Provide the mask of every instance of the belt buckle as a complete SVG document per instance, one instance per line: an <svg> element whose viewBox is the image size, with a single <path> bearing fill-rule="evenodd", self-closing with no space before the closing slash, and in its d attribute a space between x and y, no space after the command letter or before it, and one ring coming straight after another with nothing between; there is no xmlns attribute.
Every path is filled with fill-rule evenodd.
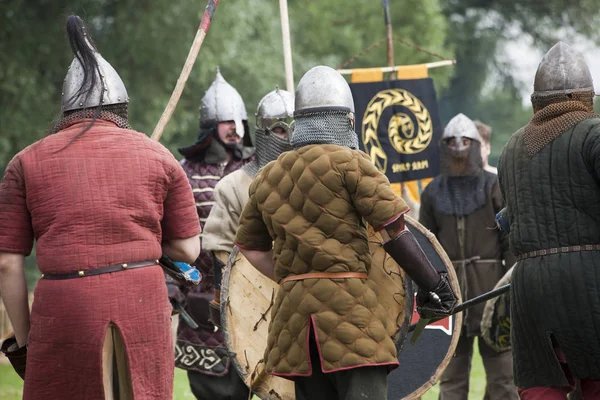
<svg viewBox="0 0 600 400"><path fill-rule="evenodd" d="M539 253L540 256L544 256L547 255L547 250L543 249L545 250L540 250Z"/></svg>

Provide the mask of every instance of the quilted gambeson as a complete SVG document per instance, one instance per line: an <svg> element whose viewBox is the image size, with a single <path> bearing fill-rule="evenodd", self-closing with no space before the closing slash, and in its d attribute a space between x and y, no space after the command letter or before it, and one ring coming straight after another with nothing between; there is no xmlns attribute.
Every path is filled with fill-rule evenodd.
<svg viewBox="0 0 600 400"><path fill-rule="evenodd" d="M236 242L242 249L269 250L273 244L276 280L311 272L368 272L371 266L366 222L378 230L408 211L408 206L394 194L385 175L378 171L365 153L336 145L309 145L282 155L261 170L249 189L250 198L241 216ZM309 279L287 282L280 286L274 303L265 358L267 371L280 376L306 376L312 373L308 355L309 329L314 328L324 371L329 372L362 366L387 365L393 368L397 363L394 341L386 334L386 311L378 300L378 287L371 281L358 279Z"/></svg>
<svg viewBox="0 0 600 400"><path fill-rule="evenodd" d="M538 250L548 250L545 255L519 261L512 276L511 291L511 339L513 347L515 379L516 385L523 388L541 386L568 386L567 382L553 350L551 336L564 352L572 372L576 378L600 379L600 286L600 250L585 250L585 245L600 245L600 119L592 118L578 123L557 137L532 156L528 154L522 129L513 135L503 150L499 164L500 185L505 199L510 226L509 241L514 254L519 255ZM562 253L549 251L569 246L581 246L581 251Z"/></svg>

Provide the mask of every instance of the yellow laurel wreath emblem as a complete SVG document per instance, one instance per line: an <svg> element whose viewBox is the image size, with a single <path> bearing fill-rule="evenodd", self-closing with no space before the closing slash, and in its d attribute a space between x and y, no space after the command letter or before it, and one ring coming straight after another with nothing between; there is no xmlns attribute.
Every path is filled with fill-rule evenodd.
<svg viewBox="0 0 600 400"><path fill-rule="evenodd" d="M413 121L407 114L401 113L395 114L390 120L388 127L388 134L391 144L398 153L405 154L416 154L426 149L432 140L433 134L433 128L430 113L420 100L411 93L403 89L388 89L378 93L372 98L367 107L362 122L362 139L364 147L374 163L385 174L387 167L387 156L377 136L377 130L380 118L386 108L395 105L402 106L409 110L414 116L418 126L415 135L415 127Z"/></svg>

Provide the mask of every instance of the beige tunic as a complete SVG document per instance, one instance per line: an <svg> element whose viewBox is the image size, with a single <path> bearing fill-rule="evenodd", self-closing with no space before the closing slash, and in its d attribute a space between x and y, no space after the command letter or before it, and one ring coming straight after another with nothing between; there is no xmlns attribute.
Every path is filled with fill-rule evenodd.
<svg viewBox="0 0 600 400"><path fill-rule="evenodd" d="M248 191L253 178L244 171L240 169L226 176L218 182L213 192L215 203L207 219L202 235L202 248L206 251L213 251L218 252L223 251L230 253L234 245L234 239L238 227L240 215L249 198Z"/></svg>

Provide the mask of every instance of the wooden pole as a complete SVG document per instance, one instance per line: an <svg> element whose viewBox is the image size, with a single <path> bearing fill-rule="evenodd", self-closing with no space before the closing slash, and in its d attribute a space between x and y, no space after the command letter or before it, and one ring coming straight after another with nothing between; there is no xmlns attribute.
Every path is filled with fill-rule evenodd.
<svg viewBox="0 0 600 400"><path fill-rule="evenodd" d="M294 85L293 72L292 57L288 13L287 0L280 0L280 13L282 33L285 69L286 79L286 87L288 92L294 93Z"/></svg>
<svg viewBox="0 0 600 400"><path fill-rule="evenodd" d="M176 86L164 111L151 136L151 139L159 141L162 134L173 113L182 93L193 66L208 30L209 29L213 14L220 0L209 0L204 13L199 27L177 82Z"/></svg>
<svg viewBox="0 0 600 400"><path fill-rule="evenodd" d="M384 15L386 28L387 48L387 62L388 67L392 67L395 65L394 54L393 36L389 5L390 0L382 0L382 6L384 9ZM389 81L395 79L395 74L392 70L388 76Z"/></svg>

